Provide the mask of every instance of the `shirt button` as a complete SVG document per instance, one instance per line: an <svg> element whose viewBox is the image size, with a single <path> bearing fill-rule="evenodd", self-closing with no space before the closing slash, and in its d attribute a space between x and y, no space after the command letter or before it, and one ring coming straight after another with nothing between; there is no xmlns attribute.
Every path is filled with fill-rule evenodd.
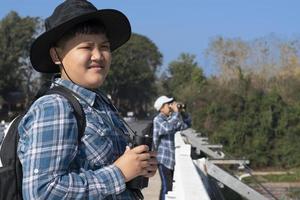
<svg viewBox="0 0 300 200"><path fill-rule="evenodd" d="M38 169L34 169L34 173L36 174L40 171Z"/></svg>

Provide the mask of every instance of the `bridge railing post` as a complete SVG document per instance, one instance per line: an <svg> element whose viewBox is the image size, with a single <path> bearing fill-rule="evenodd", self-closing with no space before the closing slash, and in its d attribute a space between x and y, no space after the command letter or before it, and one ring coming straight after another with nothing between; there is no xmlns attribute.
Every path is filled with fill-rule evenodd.
<svg viewBox="0 0 300 200"><path fill-rule="evenodd" d="M191 145L184 142L179 132L175 134L175 159L176 161L174 173L174 177L173 190L166 195L166 199L171 200L171 199L184 200L211 200L208 194L204 184L191 158Z"/></svg>

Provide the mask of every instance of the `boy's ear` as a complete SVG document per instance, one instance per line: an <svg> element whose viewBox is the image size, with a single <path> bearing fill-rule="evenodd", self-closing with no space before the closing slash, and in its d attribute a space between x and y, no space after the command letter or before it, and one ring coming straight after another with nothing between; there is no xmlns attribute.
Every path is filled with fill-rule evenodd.
<svg viewBox="0 0 300 200"><path fill-rule="evenodd" d="M53 46L51 49L50 47L50 52L49 52L53 62L58 65L62 64L61 63L61 62L58 55L57 54L57 50L56 52Z"/></svg>

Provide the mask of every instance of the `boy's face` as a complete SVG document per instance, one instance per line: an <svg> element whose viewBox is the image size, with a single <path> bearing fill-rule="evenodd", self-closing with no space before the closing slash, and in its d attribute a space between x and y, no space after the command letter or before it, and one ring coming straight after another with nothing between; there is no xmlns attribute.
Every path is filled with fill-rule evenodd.
<svg viewBox="0 0 300 200"><path fill-rule="evenodd" d="M111 62L111 56L110 45L108 40L105 34L77 34L76 36L68 40L62 48L58 48L57 50L68 76L66 75L64 70L61 70L62 74L61 78L69 80L68 75L73 82L86 88L90 88L91 89L100 87L103 83L109 71L110 66ZM53 53L53 51L50 52Z"/></svg>

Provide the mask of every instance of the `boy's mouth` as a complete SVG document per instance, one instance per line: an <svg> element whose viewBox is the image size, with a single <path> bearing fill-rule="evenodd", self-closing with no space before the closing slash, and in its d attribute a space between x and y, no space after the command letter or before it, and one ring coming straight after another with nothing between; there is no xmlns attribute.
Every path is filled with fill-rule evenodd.
<svg viewBox="0 0 300 200"><path fill-rule="evenodd" d="M106 67L104 65L96 64L92 64L94 65L90 65L88 68L90 69L95 68L103 69Z"/></svg>

